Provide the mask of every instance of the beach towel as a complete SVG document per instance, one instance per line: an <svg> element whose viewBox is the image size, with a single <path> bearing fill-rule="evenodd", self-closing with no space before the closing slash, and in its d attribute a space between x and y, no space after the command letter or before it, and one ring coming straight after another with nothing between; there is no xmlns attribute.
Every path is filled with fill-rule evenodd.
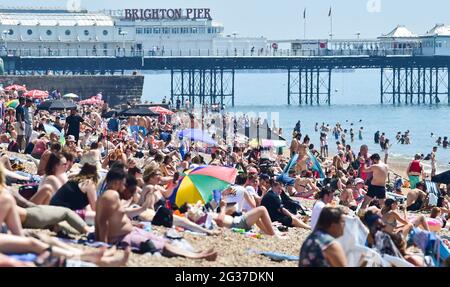
<svg viewBox="0 0 450 287"><path fill-rule="evenodd" d="M274 261L278 262L287 261L298 261L299 259L299 257L276 252L263 251L259 251L250 249L249 252L249 253L253 253L265 256L269 258Z"/></svg>
<svg viewBox="0 0 450 287"><path fill-rule="evenodd" d="M425 180L426 188L427 186L427 191L428 193L432 193L438 196L440 195L440 192L438 187L436 183L428 180Z"/></svg>
<svg viewBox="0 0 450 287"><path fill-rule="evenodd" d="M24 254L6 254L7 256L12 258L18 261L25 262L34 262L37 258L38 257L36 254L32 253L26 253Z"/></svg>

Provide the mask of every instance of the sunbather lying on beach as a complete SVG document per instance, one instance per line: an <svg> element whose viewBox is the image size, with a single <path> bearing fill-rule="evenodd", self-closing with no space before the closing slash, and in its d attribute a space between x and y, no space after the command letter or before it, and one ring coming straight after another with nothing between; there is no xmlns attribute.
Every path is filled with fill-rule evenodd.
<svg viewBox="0 0 450 287"><path fill-rule="evenodd" d="M137 187L137 181L133 176L128 175L126 180L126 184L124 192L119 195L124 203L124 207L127 214L130 219L136 218L141 221L152 222L156 213L155 209L149 208L153 201L149 195L146 199L142 198L143 202L139 205L133 202L132 198L133 199L136 193ZM214 230L210 230L203 227L191 221L184 217L178 216L180 215L173 214L173 225L181 227L194 232L204 233L208 235L216 235L220 233Z"/></svg>
<svg viewBox="0 0 450 287"><path fill-rule="evenodd" d="M247 231L251 230L252 226L255 225L266 235L276 235L272 225L272 222L266 208L262 206L253 209L241 216L237 217L233 217L229 215L226 215L226 208L227 204L223 199L220 203L220 213L214 213L213 218L219 227L236 228L243 229Z"/></svg>
<svg viewBox="0 0 450 287"><path fill-rule="evenodd" d="M310 171L303 171L301 175L296 177L294 187L297 192L294 196L303 197L307 198L312 196L316 192L320 191L321 190L317 187L312 174Z"/></svg>
<svg viewBox="0 0 450 287"><path fill-rule="evenodd" d="M124 192L125 186L126 174L124 170L118 169L113 169L108 172L106 179L107 189L97 201L95 224L96 228L95 231L96 239L99 241L125 246L129 246L142 249L142 245L151 245L153 250L161 253L167 256L181 256L194 259L216 260L217 256L217 252L210 250L198 252L193 252L179 248L169 242L169 240L151 232L147 232L133 225L120 201L120 194ZM146 200L145 205L148 206L151 201Z"/></svg>
<svg viewBox="0 0 450 287"><path fill-rule="evenodd" d="M66 259L75 259L93 263L99 266L107 267L110 266L124 266L128 260L130 249L126 249L123 255L118 255L114 249L108 250L104 247L90 251L84 251L64 243L55 238L44 235L34 234L32 235L40 239L29 237L6 234L0 234L0 253L9 254L19 254L32 253L40 255L48 252L50 256L55 256L62 257Z"/></svg>

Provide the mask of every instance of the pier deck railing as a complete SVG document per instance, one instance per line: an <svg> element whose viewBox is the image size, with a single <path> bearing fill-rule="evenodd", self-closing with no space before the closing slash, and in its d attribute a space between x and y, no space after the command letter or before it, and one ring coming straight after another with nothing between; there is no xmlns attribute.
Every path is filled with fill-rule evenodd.
<svg viewBox="0 0 450 287"><path fill-rule="evenodd" d="M216 49L212 50L208 49L158 50L110 49L101 50L89 49L10 49L6 50L4 48L0 50L0 56L5 57L40 57L44 58L49 57L319 57L372 56L418 56L422 55L422 50L410 48L398 49L324 49L308 50L275 49L265 50L231 49Z"/></svg>

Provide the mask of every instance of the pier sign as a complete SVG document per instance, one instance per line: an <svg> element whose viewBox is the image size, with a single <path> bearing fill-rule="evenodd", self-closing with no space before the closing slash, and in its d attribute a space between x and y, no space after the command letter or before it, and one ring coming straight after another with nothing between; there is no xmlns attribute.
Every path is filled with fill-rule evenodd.
<svg viewBox="0 0 450 287"><path fill-rule="evenodd" d="M207 8L190 8L184 9L178 8L180 9L125 9L124 13L125 19L130 20L155 20L164 19L175 20L184 18L189 19L203 19L212 20L210 12L211 10Z"/></svg>

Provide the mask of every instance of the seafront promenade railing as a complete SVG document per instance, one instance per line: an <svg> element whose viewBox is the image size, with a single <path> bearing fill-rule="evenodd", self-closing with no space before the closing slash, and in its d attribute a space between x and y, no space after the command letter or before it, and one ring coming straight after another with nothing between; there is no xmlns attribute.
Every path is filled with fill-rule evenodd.
<svg viewBox="0 0 450 287"><path fill-rule="evenodd" d="M277 49L263 49L259 50L247 49L192 49L166 50L162 49L158 50L147 50L125 49L119 49L16 49L0 50L0 56L19 57L320 57L359 56L389 56L393 55L402 56L418 56L422 55L422 50L410 48L398 49L327 49L305 50Z"/></svg>

